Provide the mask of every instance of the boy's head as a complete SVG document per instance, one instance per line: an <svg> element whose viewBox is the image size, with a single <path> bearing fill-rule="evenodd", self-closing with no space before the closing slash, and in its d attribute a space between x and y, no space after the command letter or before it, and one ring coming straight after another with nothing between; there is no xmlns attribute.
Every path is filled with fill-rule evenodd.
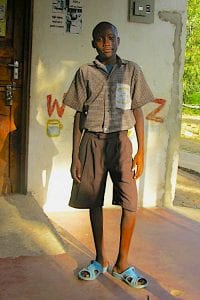
<svg viewBox="0 0 200 300"><path fill-rule="evenodd" d="M116 54L119 44L120 40L117 29L114 25L108 22L102 22L98 24L97 24L93 30L92 35L93 36L92 45L97 51L101 60L104 62L111 60L116 58Z"/></svg>

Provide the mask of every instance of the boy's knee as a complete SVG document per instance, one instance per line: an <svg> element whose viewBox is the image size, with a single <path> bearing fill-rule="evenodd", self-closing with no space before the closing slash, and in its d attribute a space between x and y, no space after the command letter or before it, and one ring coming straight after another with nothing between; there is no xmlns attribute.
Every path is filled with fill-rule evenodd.
<svg viewBox="0 0 200 300"><path fill-rule="evenodd" d="M136 211L132 211L125 208L122 208L122 215L129 216L133 217L136 216Z"/></svg>

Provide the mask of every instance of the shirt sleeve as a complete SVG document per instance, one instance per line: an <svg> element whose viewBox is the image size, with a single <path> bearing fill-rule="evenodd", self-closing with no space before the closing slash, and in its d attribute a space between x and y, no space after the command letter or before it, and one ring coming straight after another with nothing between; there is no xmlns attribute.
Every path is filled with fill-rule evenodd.
<svg viewBox="0 0 200 300"><path fill-rule="evenodd" d="M74 109L74 110L82 112L83 106L84 103L87 97L86 86L86 82L84 78L84 73L82 69L80 68L79 68L75 75L75 76L67 92L64 97L63 102L66 105Z"/></svg>
<svg viewBox="0 0 200 300"><path fill-rule="evenodd" d="M140 67L138 65L136 68L136 72L134 78L134 87L132 97L132 109L138 108L144 105L149 102L153 101L154 97L147 83L143 73Z"/></svg>

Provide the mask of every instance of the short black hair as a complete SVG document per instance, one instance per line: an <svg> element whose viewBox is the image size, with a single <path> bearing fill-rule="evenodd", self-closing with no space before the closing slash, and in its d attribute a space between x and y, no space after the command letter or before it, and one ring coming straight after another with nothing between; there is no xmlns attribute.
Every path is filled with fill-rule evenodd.
<svg viewBox="0 0 200 300"><path fill-rule="evenodd" d="M99 31L103 28L106 29L104 28L112 27L114 30L117 36L118 36L118 31L116 26L109 22L104 21L99 23L94 27L94 28L92 32L92 36L94 40L96 36Z"/></svg>

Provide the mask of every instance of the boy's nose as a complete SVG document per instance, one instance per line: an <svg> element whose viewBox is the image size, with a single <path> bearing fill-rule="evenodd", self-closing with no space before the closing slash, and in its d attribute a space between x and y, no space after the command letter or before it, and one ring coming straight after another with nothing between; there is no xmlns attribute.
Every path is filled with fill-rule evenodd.
<svg viewBox="0 0 200 300"><path fill-rule="evenodd" d="M104 37L103 39L104 45L109 44L111 43L110 39L108 37Z"/></svg>

